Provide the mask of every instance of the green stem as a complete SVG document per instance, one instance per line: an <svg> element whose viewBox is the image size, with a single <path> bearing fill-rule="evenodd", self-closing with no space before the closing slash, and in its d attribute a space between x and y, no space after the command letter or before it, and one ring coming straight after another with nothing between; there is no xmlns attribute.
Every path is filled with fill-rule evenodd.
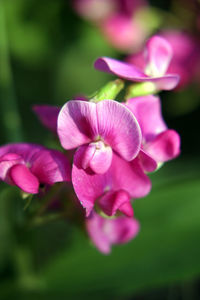
<svg viewBox="0 0 200 300"><path fill-rule="evenodd" d="M1 113L4 130L5 134L6 142L18 142L22 140L21 128L21 124L17 106L14 90L12 73L10 59L8 38L7 35L6 20L5 7L4 9L5 1L1 0L0 3L0 67L0 86L1 108Z"/></svg>
<svg viewBox="0 0 200 300"><path fill-rule="evenodd" d="M156 85L152 82L145 82L143 83L138 83L130 85L127 91L125 98L125 99L129 100L128 99L136 97L149 95L154 94L158 92L156 88Z"/></svg>

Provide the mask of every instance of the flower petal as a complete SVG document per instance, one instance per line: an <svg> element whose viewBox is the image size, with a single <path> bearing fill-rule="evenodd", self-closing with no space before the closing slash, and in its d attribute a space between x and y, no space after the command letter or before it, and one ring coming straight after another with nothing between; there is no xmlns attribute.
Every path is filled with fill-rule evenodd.
<svg viewBox="0 0 200 300"><path fill-rule="evenodd" d="M12 167L9 172L9 175L14 184L27 193L34 194L38 193L39 189L39 182L36 176L34 176L31 172L26 166L21 164L17 164Z"/></svg>
<svg viewBox="0 0 200 300"><path fill-rule="evenodd" d="M132 113L124 106L122 104L112 100L105 100L97 103L97 109L98 129L99 135L104 139L105 143L109 145L122 157L127 161L131 161L135 157L136 157L139 151L141 142L141 132L140 127L136 119Z"/></svg>
<svg viewBox="0 0 200 300"><path fill-rule="evenodd" d="M86 214L88 217L94 206L95 201L101 197L105 194L105 192L111 191L115 192L116 191L123 190L127 192L132 198L138 198L143 197L148 194L151 188L151 183L147 175L143 171L137 158L131 162L127 162L119 157L113 153L113 157L111 166L106 173L102 174L96 174L89 170L84 170L82 167L82 156L85 150L84 146L78 149L74 157L74 161L72 171L72 181L75 192L78 198L82 205L86 210Z"/></svg>
<svg viewBox="0 0 200 300"><path fill-rule="evenodd" d="M129 99L126 103L126 105L132 112L135 116L139 124L142 131L142 133L143 141L147 142L150 141L156 137L160 132L164 131L168 128L167 127L162 117L161 106L160 98L152 95L147 96L139 97Z"/></svg>
<svg viewBox="0 0 200 300"><path fill-rule="evenodd" d="M141 150L138 156L138 158L141 164L144 171L147 172L152 172L156 170L158 166L157 162L143 150Z"/></svg>
<svg viewBox="0 0 200 300"><path fill-rule="evenodd" d="M127 242L134 238L137 234L139 230L139 224L137 220L123 216L115 219L107 219L103 218L94 212L90 217L86 219L86 228L90 237L92 241L99 251L105 254L110 253L112 245L117 244L122 244Z"/></svg>
<svg viewBox="0 0 200 300"><path fill-rule="evenodd" d="M105 146L103 142L99 141L101 142L94 143L99 145L99 146L95 151L93 156L90 161L89 165L90 167L95 173L100 174L104 174L110 167L112 160L112 148L108 146Z"/></svg>
<svg viewBox="0 0 200 300"><path fill-rule="evenodd" d="M147 74L154 77L161 76L165 74L167 70L173 54L171 45L167 42L167 40L159 36L155 35L147 41L146 47L147 59L146 74Z"/></svg>
<svg viewBox="0 0 200 300"><path fill-rule="evenodd" d="M23 163L23 160L21 156L17 154L13 153L7 153L0 157L0 180L6 180L7 174L10 168L16 164Z"/></svg>
<svg viewBox="0 0 200 300"><path fill-rule="evenodd" d="M58 134L61 144L66 150L73 149L79 146L90 142L97 134L97 129L96 108L96 104L89 102L77 100L71 100L64 105L61 110L58 117Z"/></svg>
<svg viewBox="0 0 200 300"><path fill-rule="evenodd" d="M134 65L116 60L111 58L105 57L101 57L96 60L94 65L96 69L105 72L113 74L121 78L132 81L139 82L150 82L155 83L156 89L159 90L170 90L176 87L179 81L179 75L175 74L167 74L164 76L148 76L142 72L139 68Z"/></svg>
<svg viewBox="0 0 200 300"><path fill-rule="evenodd" d="M98 200L98 204L100 208L106 215L110 216L114 216L117 212L117 211L121 211L127 215L128 217L132 217L133 215L133 211L132 207L130 203L130 196L127 192L123 190L118 190L120 191L113 192L111 191L106 193Z"/></svg>
<svg viewBox="0 0 200 300"><path fill-rule="evenodd" d="M58 115L60 111L61 108L56 106L44 105L36 105L34 106L33 107L33 111L35 112L42 124L54 133L57 133L57 123Z"/></svg>
<svg viewBox="0 0 200 300"><path fill-rule="evenodd" d="M56 150L42 150L38 152L35 155L32 160L31 172L39 179L40 183L47 184L52 184L57 182L70 181L71 179L71 169L70 164L68 160L64 154Z"/></svg>
<svg viewBox="0 0 200 300"><path fill-rule="evenodd" d="M172 130L166 130L158 135L154 140L146 145L145 150L150 156L158 162L164 162L170 160L174 158L180 154L180 137L178 133L176 131Z"/></svg>

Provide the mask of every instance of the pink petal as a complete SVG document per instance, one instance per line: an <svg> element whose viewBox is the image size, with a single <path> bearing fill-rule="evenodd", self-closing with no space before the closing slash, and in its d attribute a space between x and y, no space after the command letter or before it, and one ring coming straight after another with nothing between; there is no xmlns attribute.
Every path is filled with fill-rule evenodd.
<svg viewBox="0 0 200 300"><path fill-rule="evenodd" d="M104 174L109 168L111 164L112 160L112 151L111 147L107 146L106 147L102 141L97 141L99 142L94 142L89 144L87 147L83 146L81 146L84 150L82 156L82 168L84 169L91 168L91 170L95 173L100 174Z"/></svg>
<svg viewBox="0 0 200 300"><path fill-rule="evenodd" d="M94 103L78 100L71 100L64 105L61 110L58 117L58 134L61 143L64 148L68 150L73 149L81 145L88 143L94 139L97 135L97 129L96 108L96 104Z"/></svg>
<svg viewBox="0 0 200 300"><path fill-rule="evenodd" d="M12 167L9 172L9 175L14 184L16 185L25 192L27 193L34 194L38 193L39 187L39 182L37 178L31 172L26 166L21 164L17 164Z"/></svg>
<svg viewBox="0 0 200 300"><path fill-rule="evenodd" d="M86 228L90 237L92 241L99 251L105 254L110 253L112 245L126 243L132 239L136 236L139 230L139 224L137 220L131 218L125 217L121 217L111 220L102 218L102 217L95 213L93 213L86 221Z"/></svg>
<svg viewBox="0 0 200 300"><path fill-rule="evenodd" d="M33 108L33 110L36 114L43 125L53 132L56 133L57 133L57 121L59 112L61 108L56 106L44 105L35 105Z"/></svg>
<svg viewBox="0 0 200 300"><path fill-rule="evenodd" d="M112 148L108 146L105 146L103 142L99 141L101 142L94 143L99 145L98 149L97 147L94 154L90 161L89 165L90 167L95 173L100 174L104 174L110 167L112 160Z"/></svg>
<svg viewBox="0 0 200 300"><path fill-rule="evenodd" d="M160 98L152 95L148 96L138 97L129 99L126 104L126 105L132 112L135 116L139 124L142 131L142 136L144 141L146 142L150 141L156 137L160 132L164 131L168 128L167 127L162 117L161 106Z"/></svg>
<svg viewBox="0 0 200 300"><path fill-rule="evenodd" d="M147 172L152 172L156 170L158 166L156 161L144 151L142 150L141 150L138 156L138 158L141 164L144 171Z"/></svg>
<svg viewBox="0 0 200 300"><path fill-rule="evenodd" d="M129 217L132 217L133 215L133 211L132 207L130 203L130 196L127 192L123 190L118 190L120 191L112 192L113 191L105 193L98 201L98 204L101 209L106 215L111 216L115 215L118 212L116 211L120 211L124 213Z"/></svg>
<svg viewBox="0 0 200 300"><path fill-rule="evenodd" d="M40 183L47 184L52 184L57 182L70 181L71 179L71 169L70 164L68 160L64 154L56 150L42 150L38 152L37 152L32 161L31 172L39 179Z"/></svg>
<svg viewBox="0 0 200 300"><path fill-rule="evenodd" d="M146 47L147 55L147 64L146 68L148 71L150 76L161 76L165 74L167 70L172 57L172 49L171 45L167 42L167 40L159 36L155 35L147 41Z"/></svg>
<svg viewBox="0 0 200 300"><path fill-rule="evenodd" d="M145 74L137 67L131 64L126 63L110 58L105 57L101 57L96 60L94 65L96 69L105 72L113 74L121 78L132 81L139 82L144 82L148 81L154 83L157 90L170 90L177 86L177 85L179 81L179 76L176 74L167 74L164 76L152 77Z"/></svg>
<svg viewBox="0 0 200 300"><path fill-rule="evenodd" d="M141 142L141 131L138 123L136 119L132 113L125 107L122 104L112 100L105 100L98 103L97 104L98 131L101 138L103 138L105 142L112 147L112 149L116 151L122 157L126 160L129 161L136 157L139 151Z"/></svg>
<svg viewBox="0 0 200 300"><path fill-rule="evenodd" d="M82 156L85 150L85 146L78 149L74 157L74 162L72 170L72 181L75 192L78 198L82 205L86 210L86 215L88 216L92 210L94 206L95 201L101 197L105 194L105 192L111 191L115 192L116 191L123 190L127 192L132 198L138 198L143 197L148 194L151 188L151 183L149 179L142 169L138 160L136 159L129 163L119 157L113 153L113 157L111 166L106 173L102 175L93 173L92 171L82 169Z"/></svg>
<svg viewBox="0 0 200 300"><path fill-rule="evenodd" d="M146 145L145 150L150 156L158 162L164 162L170 160L174 158L180 154L180 137L178 133L176 131L172 130L166 130L158 135L153 141Z"/></svg>
<svg viewBox="0 0 200 300"><path fill-rule="evenodd" d="M7 174L10 168L16 164L23 163L23 160L21 156L17 154L13 153L7 153L0 157L0 180L6 180Z"/></svg>
<svg viewBox="0 0 200 300"><path fill-rule="evenodd" d="M94 66L96 69L105 72L110 73L122 78L133 81L137 81L137 79L141 78L146 79L148 78L140 69L130 64L114 59L106 57L100 57L95 61Z"/></svg>

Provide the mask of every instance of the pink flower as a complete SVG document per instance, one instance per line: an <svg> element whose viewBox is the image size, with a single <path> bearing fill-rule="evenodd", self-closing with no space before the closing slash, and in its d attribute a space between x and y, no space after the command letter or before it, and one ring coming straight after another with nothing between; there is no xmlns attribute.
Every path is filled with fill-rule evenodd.
<svg viewBox="0 0 200 300"><path fill-rule="evenodd" d="M74 100L71 100L64 105L59 114L58 119L58 134L62 147L67 150L74 149L79 147L78 151L81 153L81 165L83 169L91 168L95 173L102 174L108 170L111 164L113 155L113 151L121 156L124 160L131 161L136 157L140 149L141 141L141 131L137 121L131 112L124 105L112 100L104 100L97 103Z"/></svg>
<svg viewBox="0 0 200 300"><path fill-rule="evenodd" d="M160 36L164 38L169 43L172 48L173 52L173 56L168 68L168 73L177 73L180 77L180 81L177 88L184 87L190 83L194 78L197 72L197 65L200 60L199 53L199 48L196 40L192 36L187 33L176 30L169 30L160 32ZM145 68L146 63L145 58L142 51L136 55L129 56L127 60L130 63L140 68Z"/></svg>
<svg viewBox="0 0 200 300"><path fill-rule="evenodd" d="M89 216L95 205L105 214L109 216L114 216L118 211L130 217L133 216L133 210L131 204L131 198L138 198L146 196L149 192L151 188L151 183L149 179L142 169L141 170L140 162L137 158L130 162L128 162L113 153L113 159L110 168L103 174L96 174L90 169L82 169L82 157L86 147L88 146L83 146L75 153L72 171L72 183L76 194L81 204L86 210L86 216Z"/></svg>
<svg viewBox="0 0 200 300"><path fill-rule="evenodd" d="M135 237L138 233L140 227L138 221L134 219L123 216L119 217L115 219L106 219L93 212L90 217L86 219L86 228L91 239L93 243L97 248L101 252L105 254L109 254L111 250L111 246L117 244L121 244L126 243Z"/></svg>
<svg viewBox="0 0 200 300"><path fill-rule="evenodd" d="M154 36L148 40L146 46L144 53L145 61L145 66L141 69L134 65L116 60L111 58L106 57L102 57L97 59L94 64L95 68L101 71L113 74L119 77L132 81L140 82L144 82L148 81L154 83L157 90L169 90L174 88L178 83L180 77L176 74L168 74L167 70L172 57L172 49L169 43L163 38L159 36Z"/></svg>
<svg viewBox="0 0 200 300"><path fill-rule="evenodd" d="M138 97L127 100L126 106L132 111L139 123L141 128L142 134L142 152L140 152L139 157L141 158L143 166L146 171L153 171L154 165L149 158L151 158L156 161L156 163L164 162L172 159L179 155L180 151L180 138L178 133L174 130L168 129L162 117L161 109L161 105L159 97L154 96L150 95L151 96Z"/></svg>
<svg viewBox="0 0 200 300"><path fill-rule="evenodd" d="M50 150L41 146L37 145L29 144L9 144L4 146L0 147L0 179L8 183L9 184L18 186L22 190L27 193L34 194L38 193L40 185L51 185L57 182L70 181L71 177L71 171L70 165L68 161L64 155L60 152L56 150Z"/></svg>

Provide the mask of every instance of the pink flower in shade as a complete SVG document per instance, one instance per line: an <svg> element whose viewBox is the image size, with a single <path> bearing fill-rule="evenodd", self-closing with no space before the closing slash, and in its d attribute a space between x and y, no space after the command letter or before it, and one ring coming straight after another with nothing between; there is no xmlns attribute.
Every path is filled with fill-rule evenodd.
<svg viewBox="0 0 200 300"><path fill-rule="evenodd" d="M176 74L172 74L166 73L170 62L172 58L172 49L169 43L163 38L159 36L154 36L148 40L144 52L145 65L141 69L135 65L119 61L111 58L105 57L98 58L95 62L94 66L98 70L116 75L117 76L131 81L142 82L150 82L154 83L157 90L169 90L175 88L179 81L179 76Z"/></svg>
<svg viewBox="0 0 200 300"><path fill-rule="evenodd" d="M173 52L173 56L168 68L168 73L177 73L180 77L180 81L177 88L182 88L189 84L194 78L197 72L197 66L200 59L199 52L199 48L196 40L192 36L187 33L176 30L169 30L160 32L160 36L162 36L169 43L172 48ZM142 69L145 69L146 61L142 51L136 55L132 55L127 58L127 62L128 62Z"/></svg>
<svg viewBox="0 0 200 300"><path fill-rule="evenodd" d="M149 192L151 188L151 182L140 166L140 162L137 158L130 162L128 162L113 153L113 159L110 168L103 174L95 174L90 168L86 169L82 169L82 157L86 147L88 146L83 146L75 153L72 171L72 183L76 194L81 204L86 210L86 216L89 216L95 205L105 214L109 216L114 216L118 211L130 217L133 216L133 210L131 204L131 198L138 198L146 196Z"/></svg>
<svg viewBox="0 0 200 300"><path fill-rule="evenodd" d="M22 190L27 193L34 194L38 193L39 191L40 184L45 185L51 185L57 182L70 181L71 179L71 170L70 165L68 161L64 155L60 152L56 150L50 150L41 146L37 145L29 144L9 144L4 146L0 147L0 179L8 183L9 184L18 186Z"/></svg>
<svg viewBox="0 0 200 300"><path fill-rule="evenodd" d="M174 158L179 155L180 151L180 138L178 133L174 130L168 129L162 117L161 109L161 105L159 97L154 96L150 95L151 96L146 96L133 98L128 100L126 106L132 111L139 123L141 128L142 134L142 144L141 151L139 155L141 159L143 166L146 171L153 171L154 167L155 167L153 161L150 160L153 159L156 163L165 162Z"/></svg>
<svg viewBox="0 0 200 300"><path fill-rule="evenodd" d="M141 131L137 121L132 113L124 105L112 100L104 100L97 103L75 100L71 100L64 105L59 114L58 119L58 134L62 147L67 150L74 149L79 147L78 152L81 152L81 165L83 169L91 168L95 173L102 174L108 170L111 164L113 155L114 152L118 154L125 160L130 161L136 157L140 149L141 141Z"/></svg>
<svg viewBox="0 0 200 300"><path fill-rule="evenodd" d="M115 219L106 219L93 212L90 217L86 219L86 228L90 238L99 251L105 254L109 254L111 250L111 246L117 244L123 244L128 242L135 237L138 233L140 227L138 221L135 219L122 216Z"/></svg>

